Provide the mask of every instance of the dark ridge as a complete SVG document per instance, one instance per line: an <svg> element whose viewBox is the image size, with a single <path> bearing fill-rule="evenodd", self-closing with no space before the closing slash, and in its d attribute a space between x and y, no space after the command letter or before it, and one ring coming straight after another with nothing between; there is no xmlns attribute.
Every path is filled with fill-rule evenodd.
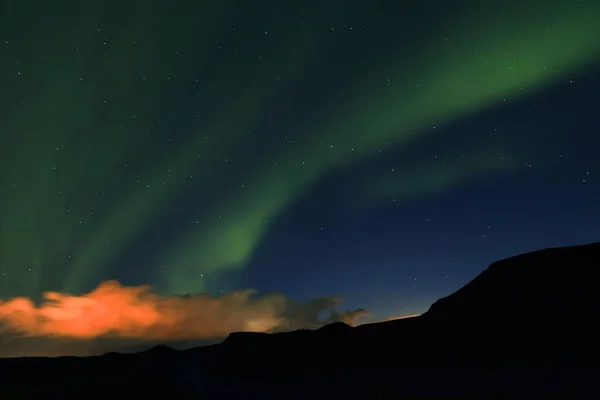
<svg viewBox="0 0 600 400"><path fill-rule="evenodd" d="M597 291L596 271L600 264L600 242L588 245L546 249L520 255L495 262L461 289L437 301L422 316L351 327L343 323L330 324L315 330L303 330L273 334L240 332L232 333L220 344L179 351L163 345L135 354L108 353L101 357L63 358L26 358L0 359L0 384L9 394L2 398L103 398L128 391L141 398L312 398L326 395L332 398L381 398L386 393L395 393L394 398L430 392L439 386L461 398L501 398L494 395L467 396L476 385L481 395L487 387L508 387L505 398L600 398L600 390L596 383L600 378L600 329L597 324L600 303ZM490 383L477 386L486 375ZM388 376L386 386L380 382L381 376ZM533 381L536 389L527 389ZM44 393L36 397L32 393Z"/></svg>
<svg viewBox="0 0 600 400"><path fill-rule="evenodd" d="M122 355L121 353L115 352L108 352L104 354L103 353L101 357L117 357Z"/></svg>
<svg viewBox="0 0 600 400"><path fill-rule="evenodd" d="M317 330L323 332L336 333L340 333L342 334L349 331L352 327L349 325L343 322L334 322L336 323L327 324Z"/></svg>
<svg viewBox="0 0 600 400"><path fill-rule="evenodd" d="M574 316L584 319L597 314L598 298L596 284L591 275L600 265L600 242L581 246L550 248L523 254L495 262L466 285L454 293L435 302L423 316L427 318L442 320L470 319L485 320L518 320L570 318Z"/></svg>
<svg viewBox="0 0 600 400"><path fill-rule="evenodd" d="M176 350L172 348L165 345L157 345L141 353L152 354L160 355L167 354L171 354L176 352Z"/></svg>
<svg viewBox="0 0 600 400"><path fill-rule="evenodd" d="M376 363L380 354L396 355L405 365L471 362L515 357L526 358L545 356L590 355L598 350L598 342L595 338L600 332L595 323L600 305L596 294L595 268L600 265L600 243L588 245L546 249L516 256L494 263L469 283L453 294L435 302L427 312L419 317L364 325L354 328L343 329L341 324L334 324L306 334L294 336L262 335L260 341L254 340L254 334L236 333L236 348L244 348L244 357L258 357L280 368L298 369L299 361L318 358L322 364L334 366ZM226 374L238 369L233 351L230 358L224 358L216 363ZM227 348L230 343L226 340L222 347ZM242 374L250 373L240 366ZM346 348L353 348L350 356Z"/></svg>

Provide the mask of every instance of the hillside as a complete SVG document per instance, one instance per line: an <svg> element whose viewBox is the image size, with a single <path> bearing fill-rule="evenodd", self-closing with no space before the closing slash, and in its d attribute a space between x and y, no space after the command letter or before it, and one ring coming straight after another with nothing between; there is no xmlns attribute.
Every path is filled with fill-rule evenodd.
<svg viewBox="0 0 600 400"><path fill-rule="evenodd" d="M595 271L600 264L600 243L581 246L546 249L513 257L494 263L461 289L437 301L423 316L351 327L340 322L314 330L303 330L277 334L233 333L219 345L178 351L162 346L140 353L128 355L113 353L98 357L45 359L38 358L0 359L0 382L16 394L42 387L45 399L51 392L62 393L57 398L95 394L108 390L125 390L128 386L151 398L166 396L186 396L190 393L212 393L210 398L221 398L217 395L251 379L253 395L268 387L257 387L261 381L264 385L276 378L287 385L299 385L298 380L311 375L318 383L332 376L343 379L340 371L386 370L397 369L416 371L416 367L446 371L450 368L499 368L510 365L509 371L528 365L554 366L558 368L577 366L588 368L586 373L595 373L600 349L597 339L600 333L597 322L599 301ZM580 391L587 390L586 381L577 384ZM376 379L375 375L363 374L364 379ZM587 376L572 373L573 380ZM27 398L37 398L30 391ZM304 390L312 386L303 384ZM532 377L538 372L528 372Z"/></svg>

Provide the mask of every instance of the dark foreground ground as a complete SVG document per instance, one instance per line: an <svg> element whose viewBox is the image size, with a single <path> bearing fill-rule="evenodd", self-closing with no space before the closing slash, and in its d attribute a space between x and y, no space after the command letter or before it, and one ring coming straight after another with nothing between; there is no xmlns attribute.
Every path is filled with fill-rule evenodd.
<svg viewBox="0 0 600 400"><path fill-rule="evenodd" d="M596 276L600 261L599 243L582 246L541 250L496 262L460 290L434 303L428 312L419 317L351 327L341 323L327 325L315 331L303 330L279 334L233 333L222 344L180 351L161 346L136 354L108 354L103 356L82 358L66 357L55 359L34 358L0 359L0 400L27 399L332 399L600 399L600 302Z"/></svg>
<svg viewBox="0 0 600 400"><path fill-rule="evenodd" d="M304 375L282 379L273 379L266 377L259 379L228 379L203 375L201 371L172 371L174 376L153 377L149 380L142 378L130 380L125 377L107 380L106 377L98 376L76 381L67 376L45 384L27 383L6 383L2 390L2 399L95 399L118 398L153 399L375 399L585 399L600 399L600 368L582 365L558 366L545 363L515 363L493 366L446 368L421 367L411 368L383 368L321 369L316 367Z"/></svg>

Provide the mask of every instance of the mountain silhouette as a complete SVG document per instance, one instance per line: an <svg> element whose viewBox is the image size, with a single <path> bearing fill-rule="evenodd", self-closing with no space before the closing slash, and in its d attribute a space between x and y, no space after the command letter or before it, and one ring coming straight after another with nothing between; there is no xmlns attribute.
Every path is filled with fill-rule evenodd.
<svg viewBox="0 0 600 400"><path fill-rule="evenodd" d="M538 323L551 319L573 317L584 321L596 313L598 304L597 285L592 273L600 266L600 243L580 246L552 248L536 251L495 262L469 283L454 293L435 302L424 316L442 321L447 320L508 321L534 321Z"/></svg>
<svg viewBox="0 0 600 400"><path fill-rule="evenodd" d="M369 398L413 396L466 396L470 398L600 398L600 391L595 382L600 381L598 312L599 298L595 272L600 265L600 242L588 245L545 249L512 257L494 263L458 291L437 301L421 316L351 327L343 323L328 324L316 330L301 330L274 334L241 332L231 333L221 344L178 351L165 346L158 346L141 353L129 354L110 353L98 357L22 358L0 359L0 388L6 388L7 398L98 398L125 392L147 398L298 398L326 396L330 398Z"/></svg>

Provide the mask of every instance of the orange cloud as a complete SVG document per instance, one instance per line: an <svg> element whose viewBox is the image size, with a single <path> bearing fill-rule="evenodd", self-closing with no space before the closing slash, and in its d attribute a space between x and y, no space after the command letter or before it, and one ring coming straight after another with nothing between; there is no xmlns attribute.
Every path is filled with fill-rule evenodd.
<svg viewBox="0 0 600 400"><path fill-rule="evenodd" d="M257 296L255 290L244 290L217 296L202 294L183 296L161 296L151 292L151 286L125 287L114 281L108 281L100 284L95 290L80 296L54 292L45 293L43 302L39 306L27 298L17 298L0 302L0 332L23 337L67 338L88 340L106 337L154 341L194 340L224 337L234 331L266 332L304 328L315 328L329 322L342 321L354 325L357 318L367 314L364 310L340 312L333 309L341 302L337 297L327 296L304 303L294 301L279 293ZM330 315L324 320L318 318L325 310Z"/></svg>

